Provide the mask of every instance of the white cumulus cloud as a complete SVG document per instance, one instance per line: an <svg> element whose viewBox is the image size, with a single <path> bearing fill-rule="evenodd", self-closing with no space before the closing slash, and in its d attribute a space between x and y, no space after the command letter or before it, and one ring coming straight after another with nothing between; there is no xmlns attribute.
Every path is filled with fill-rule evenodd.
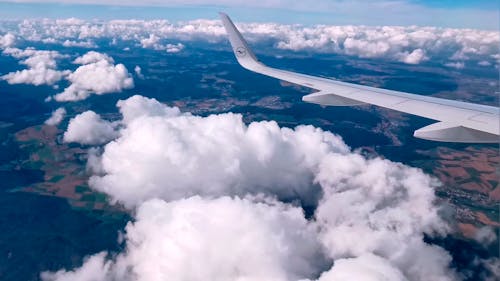
<svg viewBox="0 0 500 281"><path fill-rule="evenodd" d="M99 115L92 111L86 111L76 116L70 120L68 127L64 135L64 142L75 142L87 145L93 145L106 143L117 137L118 134L115 129L114 125L110 122L103 120Z"/></svg>
<svg viewBox="0 0 500 281"><path fill-rule="evenodd" d="M100 95L109 93L120 92L126 89L134 88L134 82L131 75L123 64L114 64L114 60L105 54L92 51L74 60L76 64L84 64L79 67L66 78L72 83L60 93L55 95L54 98L57 101L76 101L85 99L94 94Z"/></svg>
<svg viewBox="0 0 500 281"><path fill-rule="evenodd" d="M351 280L370 281L404 281L408 280L401 271L394 267L386 260L378 256L371 254L367 254L358 257L342 259L335 261L334 267L329 271L322 274L318 281L347 281Z"/></svg>
<svg viewBox="0 0 500 281"><path fill-rule="evenodd" d="M111 262L105 260L106 254L107 253L103 252L98 254L91 256L85 260L83 266L73 271L68 271L62 270L53 273L49 272L42 272L40 277L45 281L108 281L106 274L109 270Z"/></svg>
<svg viewBox="0 0 500 281"><path fill-rule="evenodd" d="M368 160L357 154L339 154L329 153L323 160L316 178L323 190L324 195L316 211L316 218L321 228L320 235L333 260L341 260L375 254L400 271L409 280L454 280L454 275L447 266L451 261L451 257L444 249L423 243L423 233L436 233L445 234L449 229L437 214L438 210L434 204L434 191L431 187L437 184L419 170L378 158ZM355 262L355 260L349 260L345 262Z"/></svg>
<svg viewBox="0 0 500 281"><path fill-rule="evenodd" d="M74 63L83 65L87 64L96 63L101 61L105 61L110 63L110 64L114 63L114 62L113 58L112 58L106 54L97 52L95 51L90 51L85 54L84 55L79 57L74 60Z"/></svg>
<svg viewBox="0 0 500 281"><path fill-rule="evenodd" d="M16 40L16 36L14 34L10 33L7 33L3 35L0 35L0 48L4 48L11 47L15 44Z"/></svg>
<svg viewBox="0 0 500 281"><path fill-rule="evenodd" d="M247 126L243 123L241 115L233 114L212 115L206 118L181 113L175 108L170 108L153 100L135 96L118 104L123 115L126 126L120 139L107 145L103 157L102 166L107 175L101 177L95 176L89 182L96 189L110 194L112 198L130 207L149 199L158 197L168 200L172 200L198 194L203 195L219 196L227 194L241 195L258 192L277 194L281 199L294 198L298 195L309 203L313 202L317 194L311 191L312 172L319 164L324 155L330 151L348 152L348 148L339 137L311 126L299 126L295 130L279 127L276 122L256 122Z"/></svg>
<svg viewBox="0 0 500 281"><path fill-rule="evenodd" d="M157 49L159 46L160 37L159 37L154 34L150 34L149 37L141 39L140 38L140 43L143 48L153 48Z"/></svg>
<svg viewBox="0 0 500 281"><path fill-rule="evenodd" d="M66 109L61 107L52 112L51 117L45 121L45 123L46 125L57 126L64 118L66 114Z"/></svg>
<svg viewBox="0 0 500 281"><path fill-rule="evenodd" d="M176 53L181 51L185 46L181 43L176 43L178 44L167 44L165 47L166 52L171 53Z"/></svg>
<svg viewBox="0 0 500 281"><path fill-rule="evenodd" d="M243 123L241 115L229 113L202 117L189 114L144 97L135 96L118 103L122 118L117 137L102 147L102 154L94 149L89 159L90 171L98 171L90 180L90 186L110 196L112 202L120 202L132 210L135 219L126 226L125 240L126 250L108 258L102 252L90 258L83 266L72 271L44 272L44 280L59 281L78 276L85 280L155 280L163 278L195 280L422 280L454 280L458 277L449 266L451 257L443 248L423 242L423 235L443 235L450 229L439 215L434 196L434 188L438 183L420 170L379 158L368 159L350 150L340 137L311 126L299 126L293 129L280 127L273 121ZM304 203L315 208L314 214L307 219L301 207Z"/></svg>
<svg viewBox="0 0 500 281"><path fill-rule="evenodd" d="M142 68L140 66L136 65L134 68L134 71L138 78L143 79L145 78L143 74L142 73Z"/></svg>
<svg viewBox="0 0 500 281"><path fill-rule="evenodd" d="M425 56L425 52L421 49L415 49L410 53L406 55L407 54L402 54L402 61L408 64L418 64L423 61L429 59Z"/></svg>
<svg viewBox="0 0 500 281"><path fill-rule="evenodd" d="M160 43L161 39L160 37L154 34L150 34L149 37L144 38L140 39L140 43L143 48L150 48L156 50L163 50L169 53L176 53L181 51L184 47L185 46L181 43L173 44L162 44Z"/></svg>
<svg viewBox="0 0 500 281"><path fill-rule="evenodd" d="M30 48L23 50L16 48L8 48L3 51L3 54L9 55L19 59L23 59L21 63L28 66L28 68L6 74L0 77L1 79L5 80L10 84L32 84L37 86L40 85L52 85L56 83L69 73L68 71L58 71L57 66L56 59L66 57L55 51L37 50Z"/></svg>
<svg viewBox="0 0 500 281"><path fill-rule="evenodd" d="M236 23L250 43L272 42L276 48L286 50L316 52L371 58L378 58L412 64L418 64L429 60L442 62L474 60L478 61L491 60L491 56L499 55L500 34L495 31L417 26L401 26L317 25L309 26L272 23ZM72 21L46 20L26 20L19 23L17 35L26 39L39 41L48 38L58 38L66 40L90 40L102 38L110 38L133 42L145 48L176 51L183 48L175 48L174 46L182 43L168 45L161 42L162 38L176 39L185 41L202 40L209 42L225 42L226 38L225 30L219 20L211 20L201 19L174 23L164 20L122 20L100 21Z"/></svg>
<svg viewBox="0 0 500 281"><path fill-rule="evenodd" d="M70 40L66 40L61 44L65 47L73 47L92 48L97 48L97 45L93 42L86 40L88 41L78 41Z"/></svg>
<svg viewBox="0 0 500 281"><path fill-rule="evenodd" d="M301 209L274 201L258 203L252 200L224 197L216 199L206 199L198 197L185 199L168 203L159 199L147 201L138 208L135 222L127 224L125 238L127 242L127 250L114 259L109 267L100 253L89 259L86 266L101 270L101 276L91 275L98 280L162 280L166 278L173 280L295 280L318 275L323 268L327 267L330 263L322 253L322 248L315 234L314 226L305 219ZM53 274L43 273L44 280L68 280L76 274L72 272L60 271Z"/></svg>

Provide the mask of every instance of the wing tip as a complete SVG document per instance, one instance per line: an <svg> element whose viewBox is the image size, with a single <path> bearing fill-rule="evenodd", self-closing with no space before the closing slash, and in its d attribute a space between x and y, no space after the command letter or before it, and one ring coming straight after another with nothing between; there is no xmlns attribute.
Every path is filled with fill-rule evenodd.
<svg viewBox="0 0 500 281"><path fill-rule="evenodd" d="M234 24L229 16L223 12L219 12L222 22L227 34L234 53L236 57L238 62L244 67L251 70L259 66L259 62L257 58L252 51L243 37L240 32Z"/></svg>

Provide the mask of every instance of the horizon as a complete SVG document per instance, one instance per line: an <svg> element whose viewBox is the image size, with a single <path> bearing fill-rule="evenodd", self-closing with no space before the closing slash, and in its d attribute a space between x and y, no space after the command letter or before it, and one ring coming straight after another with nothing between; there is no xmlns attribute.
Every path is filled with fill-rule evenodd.
<svg viewBox="0 0 500 281"><path fill-rule="evenodd" d="M172 21L184 21L198 19L218 19L218 12L222 11L229 14L239 22L271 22L283 24L325 25L355 25L378 26L428 26L448 28L463 28L487 30L498 30L499 15L497 11L492 11L488 1L478 1L477 5L473 6L463 1L458 1L453 5L446 1L438 4L433 1L369 1L366 8L361 8L357 0L349 5L341 2L339 10L334 10L334 6L319 11L315 9L302 10L293 7L286 8L276 5L267 7L259 6L237 6L229 4L222 5L216 1L210 3L190 4L154 5L150 3L141 3L141 5L128 5L126 0L123 6L109 3L98 4L94 3L68 3L64 1L0 1L0 17L5 20L39 19L46 18L69 18L73 17L86 20L93 19L97 20L132 19L146 20L165 19ZM395 3L412 2L406 5ZM393 5L388 8L382 5ZM352 5L352 9L345 6ZM424 2L428 5L418 4ZM319 0L320 3L327 1Z"/></svg>

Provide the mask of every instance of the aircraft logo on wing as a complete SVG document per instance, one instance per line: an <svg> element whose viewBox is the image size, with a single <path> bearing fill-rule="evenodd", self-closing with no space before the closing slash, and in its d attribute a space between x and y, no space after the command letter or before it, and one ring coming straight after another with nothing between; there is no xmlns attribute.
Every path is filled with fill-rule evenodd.
<svg viewBox="0 0 500 281"><path fill-rule="evenodd" d="M244 57L246 54L246 49L243 47L240 47L236 48L235 52L238 57Z"/></svg>

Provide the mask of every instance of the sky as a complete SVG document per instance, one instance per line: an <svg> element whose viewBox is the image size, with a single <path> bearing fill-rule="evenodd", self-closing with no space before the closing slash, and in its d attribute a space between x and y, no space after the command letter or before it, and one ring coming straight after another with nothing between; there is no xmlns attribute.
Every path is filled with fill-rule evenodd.
<svg viewBox="0 0 500 281"><path fill-rule="evenodd" d="M497 30L499 25L498 1L490 0L469 1L465 0L369 0L365 1L325 0L306 1L290 0L251 1L245 0L173 0L169 1L155 0L136 1L130 0L73 0L14 0L12 1L0 1L0 18L7 19L36 18L61 18L74 17L86 19L128 19L132 18L147 19L167 19L175 21L200 18L215 19L219 11L227 12L239 21L254 22L270 22L302 24L375 25L410 25L467 28Z"/></svg>

